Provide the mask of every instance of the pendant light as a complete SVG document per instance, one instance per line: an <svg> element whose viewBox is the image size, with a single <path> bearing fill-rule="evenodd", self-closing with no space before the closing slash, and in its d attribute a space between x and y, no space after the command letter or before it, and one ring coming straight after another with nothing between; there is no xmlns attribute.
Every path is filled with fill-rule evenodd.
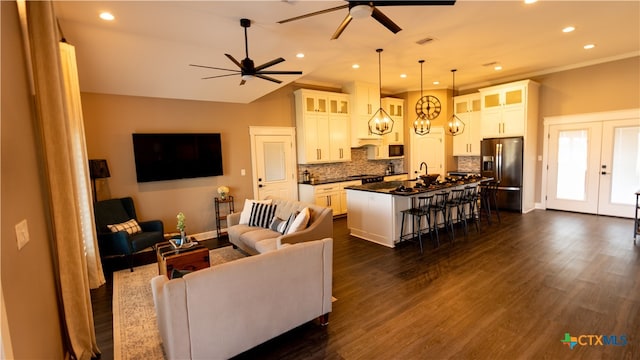
<svg viewBox="0 0 640 360"><path fill-rule="evenodd" d="M457 117L454 112L448 124L448 130L446 133L452 136L460 135L464 132L465 124L459 117ZM456 69L452 69L453 85L453 89L452 94L455 98L455 75Z"/></svg>
<svg viewBox="0 0 640 360"><path fill-rule="evenodd" d="M388 114L382 107L381 102L381 53L384 49L377 49L379 60L379 109L375 112L373 116L368 122L368 126L370 134L384 135L392 132L394 122Z"/></svg>
<svg viewBox="0 0 640 360"><path fill-rule="evenodd" d="M417 117L413 125L415 134L422 136L429 133L431 128L431 122L423 112L418 112L416 109ZM420 96L421 94L421 99L424 97L423 92L423 64L426 60L419 60L420 65L421 69L421 88L420 86L421 91Z"/></svg>

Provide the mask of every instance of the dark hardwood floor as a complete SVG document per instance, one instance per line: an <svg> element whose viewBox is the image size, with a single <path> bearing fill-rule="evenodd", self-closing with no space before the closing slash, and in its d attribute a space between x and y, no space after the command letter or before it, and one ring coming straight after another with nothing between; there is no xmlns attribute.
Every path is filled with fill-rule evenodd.
<svg viewBox="0 0 640 360"><path fill-rule="evenodd" d="M633 220L562 212L537 210L525 215L502 212L502 223L484 224L478 234L472 227L466 239L459 230L454 245L445 242L438 248L427 247L422 256L415 243L407 243L391 249L349 236L345 217L334 221L334 295L338 300L334 302L329 325L324 328L310 322L242 354L236 359L445 359L503 359L530 358L543 359L576 358L640 359L640 246L633 246ZM105 360L112 358L111 280L108 284L92 292L98 342ZM615 335L619 345L595 345L578 345L571 349L562 343L566 332L573 336L588 335L604 335L609 344Z"/></svg>

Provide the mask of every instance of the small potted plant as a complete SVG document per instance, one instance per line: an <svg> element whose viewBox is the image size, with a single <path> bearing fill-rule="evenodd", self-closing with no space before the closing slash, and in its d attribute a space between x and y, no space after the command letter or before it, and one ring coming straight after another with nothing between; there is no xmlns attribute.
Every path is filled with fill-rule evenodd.
<svg viewBox="0 0 640 360"><path fill-rule="evenodd" d="M223 185L217 188L217 191L220 196L222 200L226 200L226 198L229 192L229 188L228 187Z"/></svg>
<svg viewBox="0 0 640 360"><path fill-rule="evenodd" d="M177 219L177 224L176 228L180 233L180 237L177 239L171 239L170 241L174 248L180 248L184 246L185 246L188 241L185 230L186 226L185 221L186 217L185 216L182 212L179 212L176 217Z"/></svg>

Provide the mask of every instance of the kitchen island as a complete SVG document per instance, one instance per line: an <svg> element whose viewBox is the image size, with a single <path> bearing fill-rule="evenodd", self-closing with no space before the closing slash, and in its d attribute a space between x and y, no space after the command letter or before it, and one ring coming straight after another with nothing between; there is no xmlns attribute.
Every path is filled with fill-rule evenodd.
<svg viewBox="0 0 640 360"><path fill-rule="evenodd" d="M426 196L432 193L451 190L491 180L490 178L469 177L471 178L461 178L446 182L433 184L427 187L421 186L422 181L389 181L345 187L347 198L347 207L348 211L347 224L351 235L392 248L399 242L402 219L402 211L410 208L413 200L420 196ZM396 191L401 185L407 191Z"/></svg>

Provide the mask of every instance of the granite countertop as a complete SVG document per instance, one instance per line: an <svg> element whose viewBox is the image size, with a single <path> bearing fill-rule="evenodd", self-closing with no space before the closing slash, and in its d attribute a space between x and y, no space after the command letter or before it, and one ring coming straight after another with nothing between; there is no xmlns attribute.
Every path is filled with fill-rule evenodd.
<svg viewBox="0 0 640 360"><path fill-rule="evenodd" d="M356 190L403 196L409 196L424 193L442 190L457 186L478 183L493 180L493 178L481 177L463 177L443 182L437 182L426 187L424 187L422 181L411 180L403 181L393 181L373 183L346 187L345 189L352 190ZM395 191L399 186L404 186L408 191Z"/></svg>
<svg viewBox="0 0 640 360"><path fill-rule="evenodd" d="M377 176L383 176L405 175L409 173L405 172L399 172L401 173L385 174L377 175L373 174L361 175L356 175L343 177L333 178L327 179L317 180L313 183L305 182L299 182L299 184L312 185L319 185L335 183L353 181L360 180L364 177Z"/></svg>

